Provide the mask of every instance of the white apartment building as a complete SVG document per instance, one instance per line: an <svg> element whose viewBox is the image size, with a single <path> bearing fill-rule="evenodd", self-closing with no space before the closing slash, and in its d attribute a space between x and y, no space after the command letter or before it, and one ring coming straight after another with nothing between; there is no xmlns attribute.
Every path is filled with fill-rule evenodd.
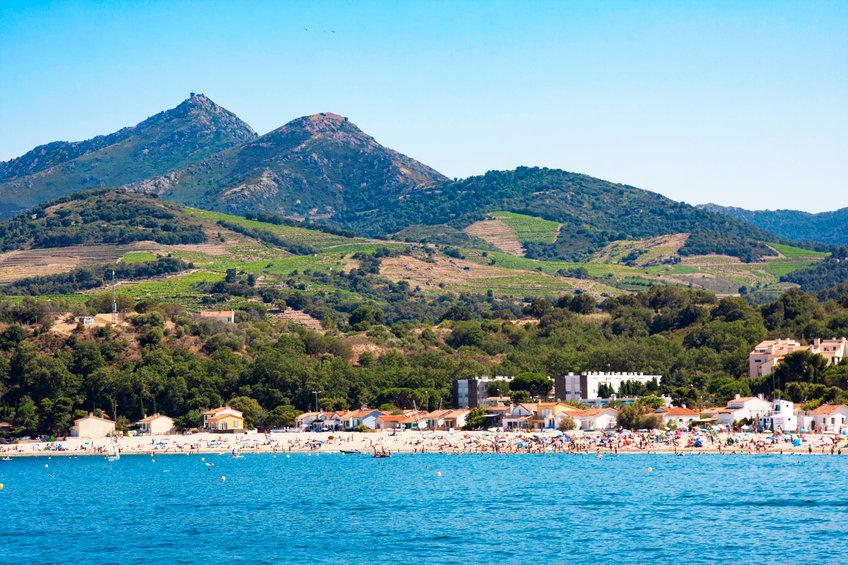
<svg viewBox="0 0 848 565"><path fill-rule="evenodd" d="M646 384L654 380L658 385L662 379L662 375L647 375L641 372L586 372L577 374L570 372L568 374L555 377L554 382L554 391L556 400L569 400L573 401L592 400L599 398L598 392L601 385L606 385L617 393L624 382L636 382Z"/></svg>

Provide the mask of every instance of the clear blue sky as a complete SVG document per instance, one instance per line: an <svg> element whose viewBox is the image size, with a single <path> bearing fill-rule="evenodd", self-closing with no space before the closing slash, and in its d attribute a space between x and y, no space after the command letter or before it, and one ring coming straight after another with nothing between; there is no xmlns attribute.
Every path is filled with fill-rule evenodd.
<svg viewBox="0 0 848 565"><path fill-rule="evenodd" d="M192 91L203 92L264 133L297 116L323 111L342 113L381 142L456 178L525 164L556 167L647 188L690 203L714 202L758 208L786 207L816 211L848 206L848 2L795 1L671 2L292 2L55 2L3 0L0 4L0 160L16 157L36 145L54 140L79 140L118 129L178 103Z"/></svg>

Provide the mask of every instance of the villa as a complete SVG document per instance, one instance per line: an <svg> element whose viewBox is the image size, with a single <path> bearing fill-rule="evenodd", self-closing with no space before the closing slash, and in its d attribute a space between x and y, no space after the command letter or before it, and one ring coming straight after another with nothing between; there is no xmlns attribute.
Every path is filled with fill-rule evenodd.
<svg viewBox="0 0 848 565"><path fill-rule="evenodd" d="M144 418L136 422L139 432L143 434L156 435L166 435L173 432L175 427L173 418L156 413L150 416Z"/></svg>
<svg viewBox="0 0 848 565"><path fill-rule="evenodd" d="M376 421L376 429L384 430L389 429L402 429L404 424L408 417L402 414L398 415L385 414L378 417Z"/></svg>
<svg viewBox="0 0 848 565"><path fill-rule="evenodd" d="M848 406L841 404L837 405L831 404L826 404L806 413L812 418L811 425L812 429L818 432L832 432L839 433L844 430L848 429Z"/></svg>
<svg viewBox="0 0 848 565"><path fill-rule="evenodd" d="M245 432L243 413L228 406L224 406L203 412L203 427L206 431L227 433L230 432Z"/></svg>
<svg viewBox="0 0 848 565"><path fill-rule="evenodd" d="M661 415L663 425L666 426L673 424L678 428L688 428L694 422L700 419L700 411L691 409L684 407L663 407L656 410L656 413Z"/></svg>
<svg viewBox="0 0 848 565"><path fill-rule="evenodd" d="M109 437L115 433L116 425L114 421L88 413L88 415L75 421L70 434L75 437L90 439L96 439Z"/></svg>
<svg viewBox="0 0 848 565"><path fill-rule="evenodd" d="M343 429L351 430L356 428L361 425L369 429L378 429L378 424L377 420L384 414L381 411L376 409L364 408L347 412L342 420L343 424Z"/></svg>
<svg viewBox="0 0 848 565"><path fill-rule="evenodd" d="M798 428L798 421L793 402L777 399L773 401L773 409L762 418L760 429L767 430L789 432L795 432Z"/></svg>
<svg viewBox="0 0 848 565"><path fill-rule="evenodd" d="M568 413L572 417L580 430L602 430L613 429L616 427L618 411L612 408L594 408L585 410L578 410Z"/></svg>
<svg viewBox="0 0 848 565"><path fill-rule="evenodd" d="M771 403L763 399L762 396L752 397L741 397L737 394L736 397L728 402L725 408L718 409L716 413L716 419L718 423L729 426L736 422L743 420L755 420L763 417L771 411L773 407Z"/></svg>
<svg viewBox="0 0 848 565"><path fill-rule="evenodd" d="M452 430L457 429L462 429L466 424L466 419L471 410L465 409L458 409L454 410L451 410L443 416L444 425L446 429Z"/></svg>
<svg viewBox="0 0 848 565"><path fill-rule="evenodd" d="M508 412L504 413L502 420L502 426L504 430L531 429L533 425L531 421L535 415L535 405L527 403L523 403L512 406Z"/></svg>
<svg viewBox="0 0 848 565"><path fill-rule="evenodd" d="M749 355L749 377L756 377L767 376L783 361L786 355L799 351L809 351L810 353L822 355L829 365L838 363L845 357L848 350L848 338L834 338L823 340L819 338L814 339L810 345L804 346L794 339L786 339L766 340L759 343Z"/></svg>
<svg viewBox="0 0 848 565"><path fill-rule="evenodd" d="M302 428L311 426L314 422L320 418L324 414L321 412L304 412L295 418L295 423L297 427Z"/></svg>

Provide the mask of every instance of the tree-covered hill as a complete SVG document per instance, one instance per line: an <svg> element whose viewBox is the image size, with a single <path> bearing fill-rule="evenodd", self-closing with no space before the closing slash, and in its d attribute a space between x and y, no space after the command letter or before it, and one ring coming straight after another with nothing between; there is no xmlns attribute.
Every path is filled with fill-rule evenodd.
<svg viewBox="0 0 848 565"><path fill-rule="evenodd" d="M848 245L848 207L833 211L815 213L793 210L765 210L753 211L735 207L727 207L714 204L706 204L701 207L709 211L720 213L748 222L760 228L776 234L788 239L799 241L808 241L834 245Z"/></svg>
<svg viewBox="0 0 848 565"><path fill-rule="evenodd" d="M102 187L118 187L124 184L156 176L198 161L223 149L254 139L257 135L249 126L232 113L219 106L203 95L193 95L175 108L161 112L132 127L122 129L115 133L80 142L56 142L37 147L21 157L0 164L0 213L7 216L13 213L77 191Z"/></svg>
<svg viewBox="0 0 848 565"><path fill-rule="evenodd" d="M798 284L805 291L820 291L843 284L848 282L848 246L837 249L825 260L803 269L797 270L782 276L781 281Z"/></svg>
<svg viewBox="0 0 848 565"><path fill-rule="evenodd" d="M187 217L180 206L148 196L122 191L99 190L71 195L44 204L0 223L0 250L4 251L39 248L55 248L75 245L122 244L137 241L153 241L163 244L200 243L207 240L200 224Z"/></svg>
<svg viewBox="0 0 848 565"><path fill-rule="evenodd" d="M373 235L393 233L418 224L447 224L460 227L481 219L490 211L505 210L536 216L563 224L555 243L540 242L526 246L529 257L574 258L594 253L610 241L645 238L676 233L690 233L689 239L680 250L681 254L695 255L712 253L730 255L749 261L776 254L764 242L776 239L773 235L740 221L704 211L684 203L676 202L656 193L579 174L554 169L522 167L512 171L492 171L484 175L439 185L384 202L376 202L370 210L360 212L350 211L339 215L336 220L343 226Z"/></svg>
<svg viewBox="0 0 848 565"><path fill-rule="evenodd" d="M458 299L430 300L420 295L410 300L410 289L395 285L388 300L349 309L347 304L325 304L344 319L337 332L320 333L277 320L266 308L303 305L295 292L242 305L233 325L197 320L174 303L121 299L119 324L88 328L72 323L76 315L105 311L111 304L108 293L90 295L85 303L38 302L31 299L0 302L0 420L11 422L13 435L44 433L66 434L76 416L100 409L124 425L156 410L177 418L181 428L199 426L202 411L227 402L244 410L251 423L261 428L290 425L293 416L311 406L314 390L321 390L320 404L328 411L366 405L387 409L449 407L453 379L485 375L558 374L587 370L642 371L664 375L654 390L630 390L631 394L662 393L689 407L721 405L736 395L761 394L791 399L810 410L824 402L848 402L848 361L829 367L821 357L803 354L788 359L775 378L747 378L748 351L766 337L810 338L848 333L847 288L819 300L796 289L759 308L737 298L718 299L709 293L670 287L610 299L599 304L585 296L533 300L522 310L486 295L467 295ZM246 284L235 274L216 291L237 292ZM371 350L355 352L354 345L370 339ZM399 317L389 314L392 305L405 309ZM413 303L423 302L420 310L406 310Z"/></svg>

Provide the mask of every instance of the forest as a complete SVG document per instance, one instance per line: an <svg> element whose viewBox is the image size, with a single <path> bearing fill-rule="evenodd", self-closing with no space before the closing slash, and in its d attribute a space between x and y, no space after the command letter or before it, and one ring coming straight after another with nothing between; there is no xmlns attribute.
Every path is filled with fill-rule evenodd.
<svg viewBox="0 0 848 565"><path fill-rule="evenodd" d="M91 329L79 325L68 335L50 330L55 320L106 310L109 293L90 295L85 305L28 300L0 303L0 420L8 421L16 434L64 434L76 416L99 410L125 425L153 411L175 416L182 427L198 426L202 410L228 402L245 412L253 426L281 426L314 404L313 390L321 391L319 401L324 408L337 409L367 405L392 410L414 406L433 409L450 404L450 386L455 378L485 375L550 375L583 370L643 371L664 376L658 392L670 395L676 403L694 407L721 404L738 393L786 397L812 408L824 402L848 402L848 363L826 367L819 356L795 355L771 377L747 378L747 354L755 344L769 336L802 338L848 335L848 285L818 296L792 289L773 302L758 307L738 298L719 298L707 292L674 287L654 287L642 293L611 298L599 303L587 295L566 295L557 300L533 299L522 306L509 306L488 295L463 295L437 301L397 285L384 285L385 301L355 305L313 296L311 307L327 312L334 324L324 333L276 319L271 313L281 307L307 307L303 294L262 295L238 310L235 325L199 320L179 305L123 298L119 306L127 323ZM242 274L234 271L216 293L258 288ZM378 284L366 267L349 284Z"/></svg>
<svg viewBox="0 0 848 565"><path fill-rule="evenodd" d="M727 254L748 262L776 254L763 241L781 241L779 237L738 220L667 199L659 194L574 173L553 169L520 167L512 171L491 171L485 174L416 191L400 199L374 205L368 212L345 212L334 219L344 227L371 235L385 235L420 225L447 224L454 227L462 227L485 217L486 213L495 210L508 210L562 223L563 227L554 244L536 243L527 246L528 256L535 258L583 259L612 241L644 238L675 233L689 233L690 237L679 253L686 255L714 253Z"/></svg>
<svg viewBox="0 0 848 565"><path fill-rule="evenodd" d="M848 281L848 245L843 247L835 248L830 257L821 262L782 276L780 281L798 284L803 290L812 291L822 291Z"/></svg>
<svg viewBox="0 0 848 565"><path fill-rule="evenodd" d="M32 209L0 224L0 250L5 251L18 249L66 247L72 245L123 244L147 240L163 244L201 243L207 241L201 225L187 220L178 206L157 200L147 195L139 195L123 191L109 191L102 190L68 195Z"/></svg>

